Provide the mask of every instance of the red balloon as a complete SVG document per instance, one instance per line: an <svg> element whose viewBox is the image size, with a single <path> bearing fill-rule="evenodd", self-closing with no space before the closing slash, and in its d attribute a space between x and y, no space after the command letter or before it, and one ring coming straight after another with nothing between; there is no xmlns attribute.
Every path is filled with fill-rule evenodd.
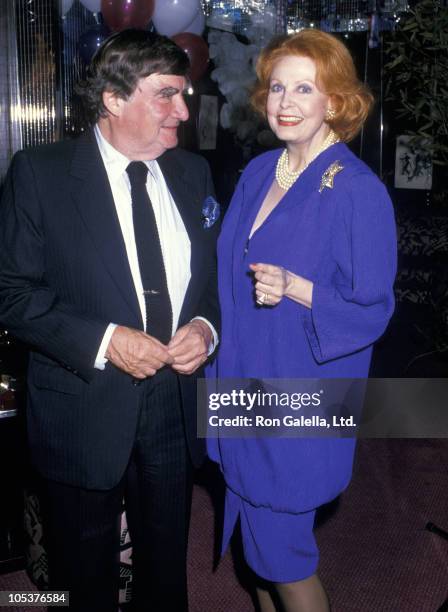
<svg viewBox="0 0 448 612"><path fill-rule="evenodd" d="M119 31L130 28L145 28L148 24L152 16L154 9L154 0L101 0L101 11L105 22L112 31Z"/></svg>
<svg viewBox="0 0 448 612"><path fill-rule="evenodd" d="M186 52L189 58L191 67L190 68L189 74L192 81L197 81L202 77L206 70L208 65L209 57L208 45L203 39L203 38L195 34L187 32L183 32L175 35L171 38L176 44Z"/></svg>

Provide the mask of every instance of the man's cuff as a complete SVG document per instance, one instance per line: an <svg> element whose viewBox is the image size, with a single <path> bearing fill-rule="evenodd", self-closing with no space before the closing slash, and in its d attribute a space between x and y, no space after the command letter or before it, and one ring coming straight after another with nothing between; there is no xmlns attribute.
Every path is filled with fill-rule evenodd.
<svg viewBox="0 0 448 612"><path fill-rule="evenodd" d="M111 337L114 331L118 325L111 323L108 326L104 335L98 351L94 365L94 368L104 370L107 362L108 361L105 356Z"/></svg>
<svg viewBox="0 0 448 612"><path fill-rule="evenodd" d="M208 320L203 317L199 316L192 318L192 320L200 320L207 324L210 329L212 333L212 339L210 343L207 355L209 356L212 354L219 343L219 340L218 335L214 327Z"/></svg>

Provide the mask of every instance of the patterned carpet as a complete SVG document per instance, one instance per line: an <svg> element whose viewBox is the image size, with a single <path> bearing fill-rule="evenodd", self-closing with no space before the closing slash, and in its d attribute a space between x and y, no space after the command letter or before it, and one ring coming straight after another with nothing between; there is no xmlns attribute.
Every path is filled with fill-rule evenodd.
<svg viewBox="0 0 448 612"><path fill-rule="evenodd" d="M424 528L429 520L448 532L448 440L364 440L359 443L354 478L349 488L338 500L321 511L316 533L321 553L320 574L332 601L332 612L437 612L448 596L448 541ZM220 512L222 491L214 471L208 470L202 474L194 494L189 556L190 612L252 612L254 608L248 587L251 578L242 561L237 539L234 543L232 553L228 552L215 569L218 531L221 520ZM24 571L0 576L0 590L20 590L32 588ZM43 612L40 608L24 608L21 612ZM13 612L19 609L4 607L1 612Z"/></svg>

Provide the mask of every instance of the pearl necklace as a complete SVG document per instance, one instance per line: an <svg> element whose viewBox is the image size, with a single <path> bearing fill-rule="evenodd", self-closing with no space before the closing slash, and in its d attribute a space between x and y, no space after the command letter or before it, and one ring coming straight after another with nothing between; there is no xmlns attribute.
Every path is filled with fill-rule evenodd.
<svg viewBox="0 0 448 612"><path fill-rule="evenodd" d="M289 171L289 158L287 149L284 150L278 160L276 168L276 180L281 189L287 191L295 182L298 178L317 157L326 149L340 141L336 133L331 129L323 143L316 153L304 167L296 171Z"/></svg>

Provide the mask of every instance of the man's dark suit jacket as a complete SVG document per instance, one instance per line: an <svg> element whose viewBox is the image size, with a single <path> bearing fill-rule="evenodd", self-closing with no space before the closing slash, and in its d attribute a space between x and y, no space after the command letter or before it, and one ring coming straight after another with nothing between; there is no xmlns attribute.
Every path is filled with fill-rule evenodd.
<svg viewBox="0 0 448 612"><path fill-rule="evenodd" d="M133 386L131 377L108 363L104 371L94 369L94 363L104 332L110 322L139 329L144 327L108 179L93 132L87 132L78 139L26 150L16 154L7 177L2 200L0 235L0 322L11 334L31 345L28 379L28 430L32 456L39 471L48 478L86 488L109 489L118 483L128 463L136 432L141 386ZM191 278L181 312L179 327L197 316L203 316L219 329L215 261L216 224L209 229L203 228L202 203L213 191L208 165L201 157L177 149L166 152L158 161L191 240ZM204 446L196 436L196 379L200 370L194 376L179 376L187 436L192 461L197 465L203 458Z"/></svg>

